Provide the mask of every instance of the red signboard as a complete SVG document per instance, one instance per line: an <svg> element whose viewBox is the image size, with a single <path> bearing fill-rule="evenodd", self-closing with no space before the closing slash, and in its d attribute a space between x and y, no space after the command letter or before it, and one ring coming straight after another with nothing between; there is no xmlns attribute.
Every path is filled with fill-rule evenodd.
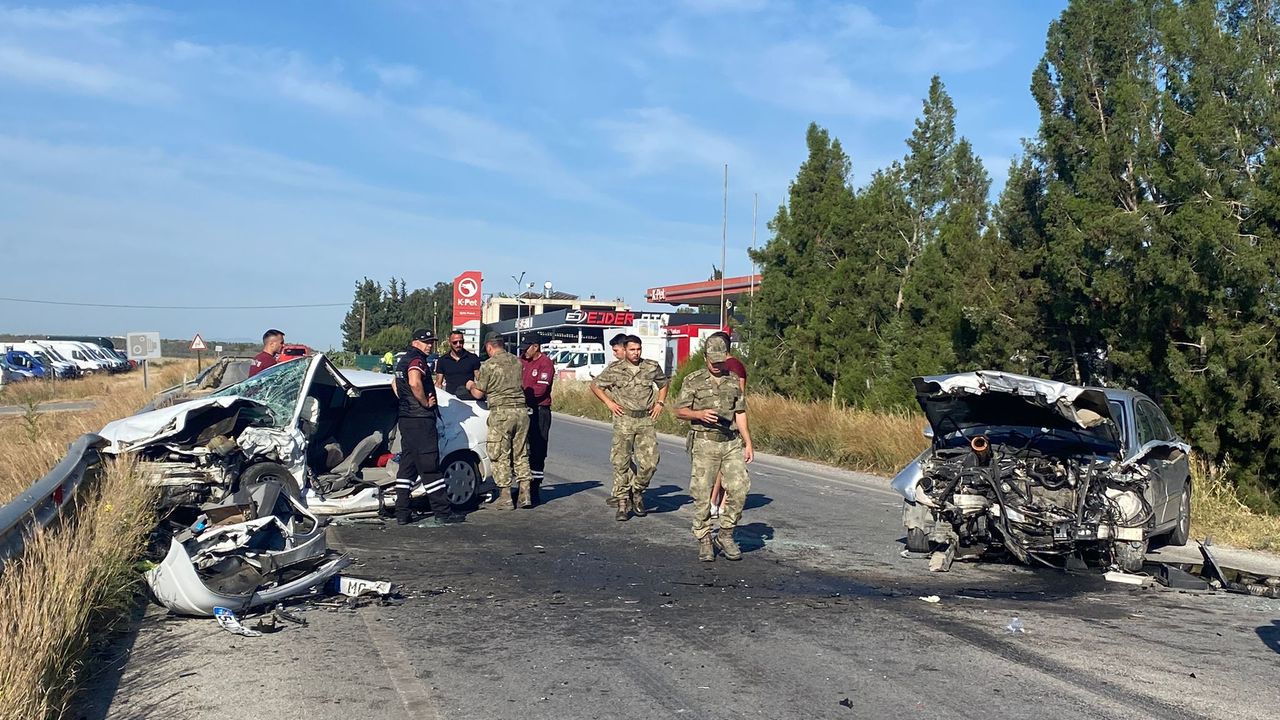
<svg viewBox="0 0 1280 720"><path fill-rule="evenodd" d="M478 271L466 271L454 279L453 323L456 328L470 321L480 322L482 315L481 290L482 274Z"/></svg>
<svg viewBox="0 0 1280 720"><path fill-rule="evenodd" d="M589 311L571 310L566 315L566 322L573 324L616 327L624 327L633 325L635 321L635 313L630 311Z"/></svg>

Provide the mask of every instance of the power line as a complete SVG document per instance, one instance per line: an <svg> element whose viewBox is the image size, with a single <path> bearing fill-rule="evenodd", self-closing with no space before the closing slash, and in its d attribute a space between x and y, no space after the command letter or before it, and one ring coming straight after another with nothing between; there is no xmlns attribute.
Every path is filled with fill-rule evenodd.
<svg viewBox="0 0 1280 720"><path fill-rule="evenodd" d="M82 307L122 309L163 310L260 310L347 307L349 303L290 304L282 305L240 305L218 306L181 306L87 303L0 297L0 301L34 304Z"/></svg>

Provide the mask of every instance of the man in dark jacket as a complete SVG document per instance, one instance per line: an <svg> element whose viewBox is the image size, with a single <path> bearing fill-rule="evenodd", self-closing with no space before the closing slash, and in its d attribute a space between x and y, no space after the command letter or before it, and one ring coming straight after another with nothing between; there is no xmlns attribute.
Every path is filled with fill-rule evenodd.
<svg viewBox="0 0 1280 720"><path fill-rule="evenodd" d="M412 517L410 498L412 487L420 481L424 485L433 516L422 525L437 526L461 521L461 516L453 512L445 491L445 482L439 468L439 438L437 428L437 399L434 385L431 380L428 358L436 338L430 330L422 329L414 332L409 348L395 368L393 390L398 400L398 425L401 445L400 462L395 484L395 511L397 524L410 524Z"/></svg>

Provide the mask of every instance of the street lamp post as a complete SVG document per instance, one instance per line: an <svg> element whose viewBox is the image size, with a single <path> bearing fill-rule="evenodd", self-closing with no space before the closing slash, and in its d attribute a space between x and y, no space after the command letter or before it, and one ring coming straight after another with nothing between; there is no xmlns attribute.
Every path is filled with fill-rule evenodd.
<svg viewBox="0 0 1280 720"><path fill-rule="evenodd" d="M520 295L523 279L527 272L522 271L518 278L514 275L511 276L515 284L517 292L514 297L517 309L516 336L516 346L519 347L521 330L520 325L521 314Z"/></svg>

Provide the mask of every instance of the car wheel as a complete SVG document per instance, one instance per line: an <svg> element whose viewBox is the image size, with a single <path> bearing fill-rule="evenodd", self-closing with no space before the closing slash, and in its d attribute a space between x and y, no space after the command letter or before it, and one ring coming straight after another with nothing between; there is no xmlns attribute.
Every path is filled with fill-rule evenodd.
<svg viewBox="0 0 1280 720"><path fill-rule="evenodd" d="M471 455L464 453L457 453L446 458L443 469L446 495L450 503L456 508L466 510L473 509L477 498L477 491L481 480L479 466Z"/></svg>
<svg viewBox="0 0 1280 720"><path fill-rule="evenodd" d="M930 552L930 545L927 535L924 530L917 528L907 528L906 546L909 551L917 553L925 553Z"/></svg>
<svg viewBox="0 0 1280 720"><path fill-rule="evenodd" d="M254 465L241 474L239 481L241 491L247 491L258 485L270 481L276 481L280 483L288 494L295 499L301 500L300 489L296 480L285 466L278 463L268 462L262 462Z"/></svg>
<svg viewBox="0 0 1280 720"><path fill-rule="evenodd" d="M1114 561L1121 571L1132 574L1140 572L1145 561L1147 545L1145 541L1136 542L1124 541L1117 541L1112 544L1112 552Z"/></svg>
<svg viewBox="0 0 1280 720"><path fill-rule="evenodd" d="M1179 506L1176 526L1169 536L1168 544L1176 546L1185 546L1190 538L1191 506L1191 497L1192 487L1191 482L1188 478L1184 485Z"/></svg>

